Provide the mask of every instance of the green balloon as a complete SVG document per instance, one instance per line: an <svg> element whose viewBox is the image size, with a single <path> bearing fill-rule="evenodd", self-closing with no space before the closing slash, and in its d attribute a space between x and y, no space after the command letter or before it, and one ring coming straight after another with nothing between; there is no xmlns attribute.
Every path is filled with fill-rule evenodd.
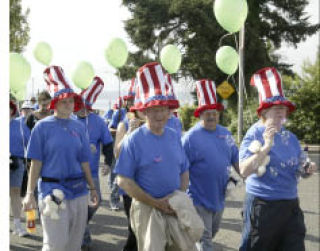
<svg viewBox="0 0 320 251"><path fill-rule="evenodd" d="M25 86L19 90L11 90L11 92L18 101L22 101L25 100L26 89Z"/></svg>
<svg viewBox="0 0 320 251"><path fill-rule="evenodd" d="M17 53L12 52L11 54L10 52L10 89L17 91L24 87L28 80L29 80L31 73L31 67L28 61L21 55Z"/></svg>
<svg viewBox="0 0 320 251"><path fill-rule="evenodd" d="M175 45L169 44L170 45L166 45L161 51L160 56L160 60L162 65L170 74L175 73L179 70L181 63L182 57L181 53L177 47Z"/></svg>
<svg viewBox="0 0 320 251"><path fill-rule="evenodd" d="M220 25L226 30L231 33L238 32L242 27L247 17L248 12L248 8L247 1L245 0L215 0L213 10L214 8L214 13L217 20Z"/></svg>
<svg viewBox="0 0 320 251"><path fill-rule="evenodd" d="M128 57L128 52L127 47L125 43L122 39L118 38L115 38L111 40L111 41L108 45L105 51L105 57L108 63L115 68L119 68L123 66L126 62Z"/></svg>
<svg viewBox="0 0 320 251"><path fill-rule="evenodd" d="M234 74L237 70L239 61L239 57L238 54L235 49L229 46L221 46L216 53L216 63L219 69L223 72L229 75L230 75Z"/></svg>
<svg viewBox="0 0 320 251"><path fill-rule="evenodd" d="M48 43L44 42L39 42L34 49L33 54L34 52L34 57L41 63L47 66L49 65L52 59L53 53L51 47Z"/></svg>
<svg viewBox="0 0 320 251"><path fill-rule="evenodd" d="M83 61L77 65L77 66L74 72L73 73L72 79L75 85L80 88L82 89L86 89L91 83L95 75L95 73L93 67L90 63Z"/></svg>

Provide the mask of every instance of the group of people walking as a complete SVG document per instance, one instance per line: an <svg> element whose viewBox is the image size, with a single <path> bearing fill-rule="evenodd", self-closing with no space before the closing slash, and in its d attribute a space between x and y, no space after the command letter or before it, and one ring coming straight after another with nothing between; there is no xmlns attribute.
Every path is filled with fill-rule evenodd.
<svg viewBox="0 0 320 251"><path fill-rule="evenodd" d="M99 175L100 154L104 154L103 176L110 170L110 185L112 189L110 203L111 209L118 209L119 198L121 194L128 223L128 237L123 250L155 251L180 250L213 251L212 240L218 231L225 205L226 190L232 168L246 181L246 192L243 213L243 232L239 250L304 250L305 226L297 194L297 184L301 177L309 177L317 168L314 162L306 164L306 159L296 136L284 128L284 124L289 114L295 110L295 105L284 97L280 73L273 67L262 68L252 76L251 83L259 91L259 105L257 112L260 120L249 129L241 143L239 150L229 130L219 124L219 117L224 108L218 101L214 82L208 78L196 81L198 105L193 114L200 122L183 134L181 123L174 113L179 106L170 77L158 62L150 62L139 68L129 87L128 94L117 102L114 111L107 112L104 119L93 112L92 106L105 85L100 77L95 77L89 87L78 94L73 91L71 82L59 66L51 66L43 71L48 90L41 93L38 98L39 110L31 112L25 119L14 119L16 105L10 101L10 155L18 162L16 170L10 167L10 194L15 230L21 237L26 234L19 220L21 207L19 192L25 167L28 179L22 204L25 211L38 207L43 231L43 250L76 251L90 249L91 237L88 224L101 202ZM46 211L56 209L56 217ZM57 189L63 196L61 200L56 194ZM25 157L30 164L24 165Z"/></svg>

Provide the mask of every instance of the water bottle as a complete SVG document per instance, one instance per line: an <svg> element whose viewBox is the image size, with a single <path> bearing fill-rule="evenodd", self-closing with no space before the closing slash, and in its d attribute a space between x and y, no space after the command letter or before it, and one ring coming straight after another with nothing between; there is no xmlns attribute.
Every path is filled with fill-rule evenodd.
<svg viewBox="0 0 320 251"><path fill-rule="evenodd" d="M309 157L308 154L308 146L307 146L305 147L304 148L304 152L305 158L306 158L304 163L303 164L302 168L302 172L301 176L304 178L310 176L309 172L308 174L307 171L310 165L310 161L311 162Z"/></svg>
<svg viewBox="0 0 320 251"><path fill-rule="evenodd" d="M36 232L36 222L35 224L36 216L36 211L35 209L31 209L31 210L26 211L26 218L27 232L32 234Z"/></svg>

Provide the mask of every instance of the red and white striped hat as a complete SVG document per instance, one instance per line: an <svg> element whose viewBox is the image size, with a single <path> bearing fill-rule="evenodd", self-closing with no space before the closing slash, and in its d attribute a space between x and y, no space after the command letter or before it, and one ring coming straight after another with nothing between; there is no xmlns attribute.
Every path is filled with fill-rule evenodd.
<svg viewBox="0 0 320 251"><path fill-rule="evenodd" d="M104 87L104 83L100 77L96 76L95 76L92 82L89 87L88 87L81 92L80 95L81 96L83 101L83 105L89 110L92 110L92 107L98 97L102 91Z"/></svg>
<svg viewBox="0 0 320 251"><path fill-rule="evenodd" d="M135 87L137 80L136 82L136 78L132 78L130 82L130 84L128 90L127 95L122 98L125 100L131 100L135 98Z"/></svg>
<svg viewBox="0 0 320 251"><path fill-rule="evenodd" d="M204 110L214 109L219 110L219 111L224 109L223 105L217 102L216 88L215 85L214 81L207 79L201 79L203 80L196 81L196 87L198 102L198 108L195 110L194 115L195 117L199 117L201 112L206 111Z"/></svg>
<svg viewBox="0 0 320 251"><path fill-rule="evenodd" d="M123 105L124 102L123 97L118 97L118 98L113 106L113 109L120 109Z"/></svg>
<svg viewBox="0 0 320 251"><path fill-rule="evenodd" d="M170 106L170 102L169 104L166 93L166 79L163 68L159 63L155 62L150 62L152 63L148 63L138 69L137 74L137 84L139 92L139 101L135 103L133 109L138 110L143 110L146 108L156 106Z"/></svg>
<svg viewBox="0 0 320 251"><path fill-rule="evenodd" d="M50 94L53 98L49 106L49 109L55 109L55 105L59 100L67 98L72 97L75 99L75 104L74 111L78 111L80 109L79 105L81 104L81 97L77 94L74 92L72 88L73 84L65 75L63 70L62 67L58 66L48 66L44 71L44 79L47 84L47 89Z"/></svg>
<svg viewBox="0 0 320 251"><path fill-rule="evenodd" d="M171 78L171 76L167 73L165 73L166 81L166 94L168 101L170 105L169 104L170 109L176 109L180 107L179 101L178 100L175 94L173 84Z"/></svg>
<svg viewBox="0 0 320 251"><path fill-rule="evenodd" d="M277 70L273 67L267 67L262 69L261 69L254 74L251 78L250 84L256 87L258 91L259 95L259 106L257 110L258 115L260 116L262 110L269 108L274 105L286 105L289 109L289 114L295 110L295 105L286 99L283 92L282 87L282 83L281 76Z"/></svg>

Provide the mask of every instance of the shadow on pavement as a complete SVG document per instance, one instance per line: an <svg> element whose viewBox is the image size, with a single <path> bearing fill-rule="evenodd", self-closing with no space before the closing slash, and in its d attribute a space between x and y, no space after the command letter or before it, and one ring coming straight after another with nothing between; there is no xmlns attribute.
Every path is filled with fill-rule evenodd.
<svg viewBox="0 0 320 251"><path fill-rule="evenodd" d="M242 222L241 220L233 219L223 218L220 224L220 229L224 229L238 232L242 233Z"/></svg>
<svg viewBox="0 0 320 251"><path fill-rule="evenodd" d="M243 201L236 201L226 200L225 203L225 207L228 208L242 208L243 206Z"/></svg>
<svg viewBox="0 0 320 251"><path fill-rule="evenodd" d="M237 249L231 248L221 244L217 243L214 242L213 245L213 249L216 251L235 251L239 249Z"/></svg>

